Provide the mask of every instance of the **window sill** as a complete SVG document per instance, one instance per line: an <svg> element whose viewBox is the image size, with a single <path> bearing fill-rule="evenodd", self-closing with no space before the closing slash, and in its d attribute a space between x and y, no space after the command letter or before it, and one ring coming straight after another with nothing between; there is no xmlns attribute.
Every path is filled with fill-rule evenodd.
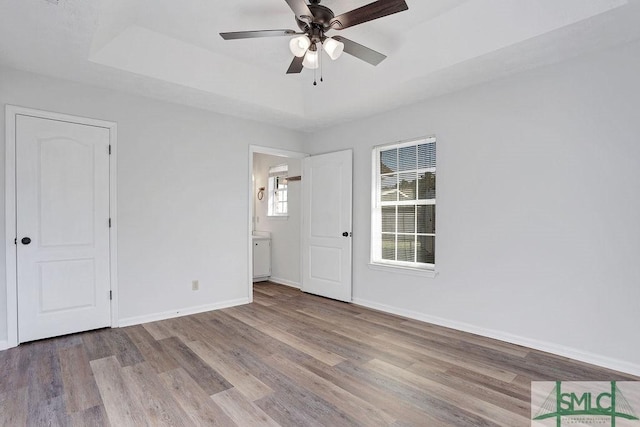
<svg viewBox="0 0 640 427"><path fill-rule="evenodd" d="M272 215L274 216L267 216L267 219L270 220L275 220L284 221L289 219L289 216L287 215L276 215L278 216Z"/></svg>
<svg viewBox="0 0 640 427"><path fill-rule="evenodd" d="M382 271L410 275L423 277L434 278L438 275L437 271L433 269L423 269L392 265L387 264L377 263L370 262L367 267L372 270Z"/></svg>

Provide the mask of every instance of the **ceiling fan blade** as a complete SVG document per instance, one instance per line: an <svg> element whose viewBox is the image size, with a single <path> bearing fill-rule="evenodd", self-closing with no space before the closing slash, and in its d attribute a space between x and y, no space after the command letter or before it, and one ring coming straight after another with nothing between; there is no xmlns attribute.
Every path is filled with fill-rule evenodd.
<svg viewBox="0 0 640 427"><path fill-rule="evenodd" d="M289 6L293 11L296 17L301 20L309 22L313 20L313 14L309 8L305 0L285 0Z"/></svg>
<svg viewBox="0 0 640 427"><path fill-rule="evenodd" d="M357 25L369 21L384 17L389 15L408 10L408 6L405 0L379 0L369 4L337 16L331 20L331 27L334 29L339 30Z"/></svg>
<svg viewBox="0 0 640 427"><path fill-rule="evenodd" d="M344 43L344 52L356 57L372 65L376 66L386 58L386 55L382 54L378 52L353 41L345 38L341 36L333 36L332 38L340 42Z"/></svg>
<svg viewBox="0 0 640 427"><path fill-rule="evenodd" d="M277 30L264 30L250 31L230 32L220 33L221 37L226 40L269 37L290 36L300 34L293 30L281 29Z"/></svg>
<svg viewBox="0 0 640 427"><path fill-rule="evenodd" d="M286 74L292 74L299 73L302 71L303 67L302 63L304 59L304 57L294 57L294 58L287 71Z"/></svg>

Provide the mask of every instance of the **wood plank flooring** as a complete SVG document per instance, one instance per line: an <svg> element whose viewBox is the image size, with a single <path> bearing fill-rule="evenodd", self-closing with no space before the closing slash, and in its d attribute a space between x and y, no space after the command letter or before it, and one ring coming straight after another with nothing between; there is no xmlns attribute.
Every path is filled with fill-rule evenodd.
<svg viewBox="0 0 640 427"><path fill-rule="evenodd" d="M306 294L291 288L266 282L254 285L254 304L119 329L105 329L30 343L0 353L0 426L145 426L206 426L530 426L530 381L535 380L639 380L638 378L518 346Z"/></svg>

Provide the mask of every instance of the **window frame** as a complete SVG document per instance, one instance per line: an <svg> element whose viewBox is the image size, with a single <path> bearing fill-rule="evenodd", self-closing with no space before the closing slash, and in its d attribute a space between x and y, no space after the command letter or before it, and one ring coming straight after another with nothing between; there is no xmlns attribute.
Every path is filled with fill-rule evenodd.
<svg viewBox="0 0 640 427"><path fill-rule="evenodd" d="M267 182L268 198L267 202L268 202L267 216L273 218L281 218L289 216L288 203L288 164L285 163L269 167ZM286 212L282 213L277 211L277 205L279 204L286 206ZM278 188L277 184L281 179L287 182L282 184L286 188ZM277 193L286 195L286 200L282 201L281 198L276 197Z"/></svg>
<svg viewBox="0 0 640 427"><path fill-rule="evenodd" d="M380 170L380 158L381 152L392 149L398 149L425 144L436 143L436 136L429 136L404 141L375 146L372 150L372 185L371 194L372 198L371 209L371 223L370 266L375 269L399 269L421 273L425 273L433 277L435 273L436 263L434 252L434 263L425 263L382 259L382 206L437 206L437 178L436 179L436 197L429 199L420 199L405 201L381 201L381 180L382 174ZM434 240L434 248L437 233L418 233L416 226L413 233L398 233L397 226L394 235L432 236ZM418 174L431 172L437 177L437 156L436 159L436 167L415 169ZM437 208L434 219L437 215Z"/></svg>

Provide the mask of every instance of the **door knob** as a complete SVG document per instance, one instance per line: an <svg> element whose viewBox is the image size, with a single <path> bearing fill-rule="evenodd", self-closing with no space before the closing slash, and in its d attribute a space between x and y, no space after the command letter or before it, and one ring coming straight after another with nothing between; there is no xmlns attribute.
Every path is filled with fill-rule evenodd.
<svg viewBox="0 0 640 427"><path fill-rule="evenodd" d="M25 245L27 245L31 243L31 239L28 237L24 237L21 239L21 243Z"/></svg>
<svg viewBox="0 0 640 427"><path fill-rule="evenodd" d="M349 233L347 232L343 232L342 235L344 237L348 237L349 235Z"/></svg>

